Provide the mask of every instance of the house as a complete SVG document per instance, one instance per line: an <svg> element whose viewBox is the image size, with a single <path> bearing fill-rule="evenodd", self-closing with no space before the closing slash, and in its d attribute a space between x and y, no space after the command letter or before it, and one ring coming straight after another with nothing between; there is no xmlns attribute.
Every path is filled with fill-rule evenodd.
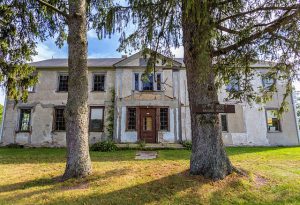
<svg viewBox="0 0 300 205"><path fill-rule="evenodd" d="M146 61L140 52L128 57L116 58L88 59L88 68L89 90L88 101L90 113L89 118L89 140L91 144L108 138L107 127L109 123L114 124L113 140L120 143L133 143L142 140L148 143L176 143L187 140L191 140L191 125L189 103L187 89L186 71L182 59L174 59L170 61L159 60L154 74L145 77L143 74L146 66ZM50 59L32 63L31 65L36 67L39 75L39 83L30 89L28 102L15 104L14 100L6 100L1 136L2 145L13 143L25 144L35 146L66 146L65 120L63 113L67 101L68 79L67 59ZM245 103L237 103L233 101L223 102L227 95L226 86L221 89L218 100L222 103L235 104L235 113L220 114L221 125L224 143L229 146L246 145L254 146L259 145L267 146L280 145L300 145L294 106L291 95L288 99L290 109L279 120L276 114L281 101L285 86L284 82L278 81L276 85L278 90L272 101L264 105L254 105L250 106ZM265 63L252 65L257 75L253 82L255 89L261 86L267 87L271 81L262 79L260 74L267 72L269 66ZM110 123L109 118L114 120ZM109 117L113 113L114 117Z"/></svg>

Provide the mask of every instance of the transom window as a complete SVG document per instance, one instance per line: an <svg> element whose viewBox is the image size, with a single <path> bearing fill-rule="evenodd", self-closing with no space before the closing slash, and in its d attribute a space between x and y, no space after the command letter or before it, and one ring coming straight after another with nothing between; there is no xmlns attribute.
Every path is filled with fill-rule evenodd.
<svg viewBox="0 0 300 205"><path fill-rule="evenodd" d="M59 82L58 91L63 92L67 92L68 90L68 78L69 78L68 74L60 74L59 77Z"/></svg>
<svg viewBox="0 0 300 205"><path fill-rule="evenodd" d="M104 108L102 107L91 107L90 110L90 123L89 121L90 127L90 131L95 132L102 132L104 125L103 127L104 112Z"/></svg>
<svg viewBox="0 0 300 205"><path fill-rule="evenodd" d="M127 129L130 130L136 130L136 108L128 108L127 111Z"/></svg>
<svg viewBox="0 0 300 205"><path fill-rule="evenodd" d="M59 131L64 131L66 130L66 126L65 123L66 125L64 114L64 110L66 109L62 108L55 108L55 112L54 125L54 130Z"/></svg>
<svg viewBox="0 0 300 205"><path fill-rule="evenodd" d="M155 74L156 78L154 80L154 75L152 74L145 75L142 73L134 73L133 80L134 80L133 85L133 89L137 91L161 91L162 89L162 75L161 73L157 73Z"/></svg>
<svg viewBox="0 0 300 205"><path fill-rule="evenodd" d="M31 109L20 109L20 117L19 130L22 132L26 132L30 131L30 127L31 115Z"/></svg>
<svg viewBox="0 0 300 205"><path fill-rule="evenodd" d="M94 74L93 79L93 91L104 91L105 89L105 75L103 74Z"/></svg>
<svg viewBox="0 0 300 205"><path fill-rule="evenodd" d="M225 114L221 114L221 127L223 132L228 132L228 126L227 115Z"/></svg>
<svg viewBox="0 0 300 205"><path fill-rule="evenodd" d="M278 110L276 109L269 109L267 110L266 110L267 126L268 133L269 132L279 132L281 131L279 118L278 117Z"/></svg>
<svg viewBox="0 0 300 205"><path fill-rule="evenodd" d="M160 130L168 130L169 128L169 117L168 108L160 108Z"/></svg>

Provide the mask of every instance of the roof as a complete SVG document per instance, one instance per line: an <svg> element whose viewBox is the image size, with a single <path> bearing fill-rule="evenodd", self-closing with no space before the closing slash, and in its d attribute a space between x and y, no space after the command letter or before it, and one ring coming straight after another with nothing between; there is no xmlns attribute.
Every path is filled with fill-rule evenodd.
<svg viewBox="0 0 300 205"><path fill-rule="evenodd" d="M60 58L62 59L50 59L34 62L29 64L32 66L40 68L52 68L50 67L57 68L68 67L68 59L64 58ZM87 65L89 66L87 67L111 67L116 63L120 61L125 58L94 58L92 59L88 59Z"/></svg>

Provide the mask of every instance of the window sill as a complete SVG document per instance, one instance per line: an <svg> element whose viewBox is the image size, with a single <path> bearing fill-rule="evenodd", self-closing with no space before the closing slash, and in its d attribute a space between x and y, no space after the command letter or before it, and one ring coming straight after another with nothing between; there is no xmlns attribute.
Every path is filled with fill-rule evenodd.
<svg viewBox="0 0 300 205"><path fill-rule="evenodd" d="M137 132L137 130L132 130L126 129L125 132Z"/></svg>
<svg viewBox="0 0 300 205"><path fill-rule="evenodd" d="M92 90L89 92L94 93L105 93L106 91L107 90L101 91Z"/></svg>
<svg viewBox="0 0 300 205"><path fill-rule="evenodd" d="M68 91L56 91L56 93L68 93Z"/></svg>
<svg viewBox="0 0 300 205"><path fill-rule="evenodd" d="M59 132L66 132L66 130L53 130L52 132L54 133Z"/></svg>
<svg viewBox="0 0 300 205"><path fill-rule="evenodd" d="M267 131L267 133L282 133L282 131Z"/></svg>
<svg viewBox="0 0 300 205"><path fill-rule="evenodd" d="M19 133L31 133L31 131L30 130L26 131L21 131L19 130L14 132Z"/></svg>

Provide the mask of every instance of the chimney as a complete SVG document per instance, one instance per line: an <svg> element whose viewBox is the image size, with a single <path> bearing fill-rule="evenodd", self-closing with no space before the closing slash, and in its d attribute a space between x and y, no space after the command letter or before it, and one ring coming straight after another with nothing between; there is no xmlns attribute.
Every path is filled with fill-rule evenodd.
<svg viewBox="0 0 300 205"><path fill-rule="evenodd" d="M122 58L127 58L127 55L122 55Z"/></svg>

